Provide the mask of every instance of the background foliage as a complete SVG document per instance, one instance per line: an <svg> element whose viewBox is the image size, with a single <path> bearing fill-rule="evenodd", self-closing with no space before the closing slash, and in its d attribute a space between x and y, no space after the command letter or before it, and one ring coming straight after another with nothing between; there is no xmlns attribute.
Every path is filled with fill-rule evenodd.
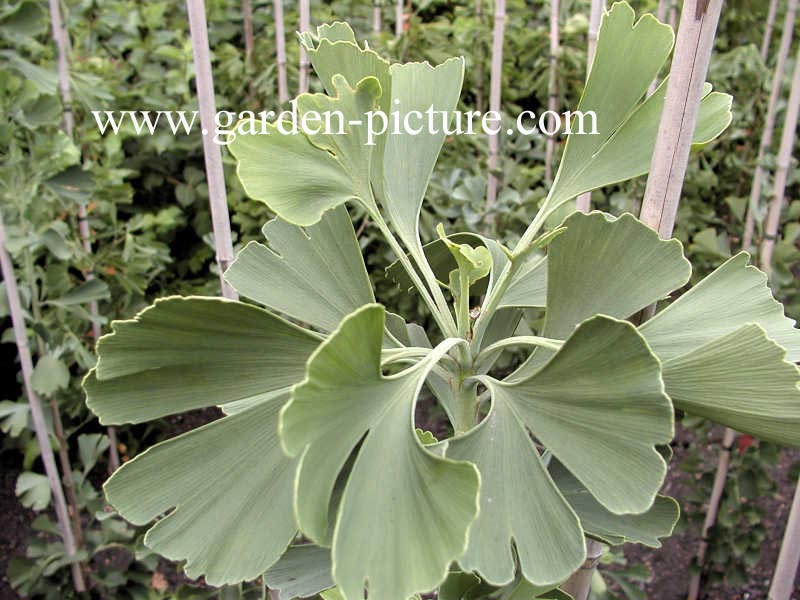
<svg viewBox="0 0 800 600"><path fill-rule="evenodd" d="M58 95L54 52L46 3L23 0L5 4L0 11L0 198L36 355L35 387L64 422L83 526L94 595L111 598L206 597L216 593L184 579L179 566L166 564L143 546L140 532L106 510L100 486L106 471L108 438L85 408L78 385L94 361L88 299L98 299L104 330L111 319L126 317L158 297L175 293L215 295L217 290L200 132L175 137L163 127L153 136L139 135L129 126L117 135L101 136L89 110L195 110L191 45L183 3L169 1L67 0L63 3L73 51L71 71L76 123L75 144L60 129L63 108ZM769 93L771 66L758 57L767 3L732 0L726 3L708 81L734 95L734 123L723 136L690 161L675 236L684 242L699 279L739 249L760 131ZM393 36L393 6L383 5L384 33L371 35L372 3L354 0L312 1L312 24L344 18L380 52L397 59L440 62L450 55L465 55L468 64L461 109L487 109L492 6L477 17L473 0L422 0L411 7L403 37ZM0 328L5 379L0 397L1 460L21 503L33 511L23 555L8 561L6 581L22 595L65 598L69 574L48 507L49 495L19 384L5 294L0 292ZM206 1L218 110L278 110L272 2L253 1L256 44L251 63L245 58L240 1ZM729 578L753 568L766 532L761 524L764 514L753 499L776 491L772 467L781 461L781 449L755 442L737 453L718 524L712 534L711 578ZM423 235L430 241L437 222L446 221L450 231L483 226L488 148L484 138L464 136L448 140L434 175L422 218ZM509 0L505 47L503 110L512 119L522 110L543 111L547 105L549 1ZM510 243L518 236L545 195L543 137L502 136L501 191L494 213L497 233ZM575 107L584 82L589 0L562 1L559 100L562 111ZM785 213L772 282L790 317L800 319L800 201L794 199ZM416 300L379 275L392 260L390 252L369 227L360 228L360 242L379 294L389 307L414 315ZM261 225L270 217L262 203L247 201L226 156L227 184L236 247L260 236ZM209 412L120 430L119 449L124 461L146 446L217 416ZM681 467L693 484L686 527L698 529L712 476L708 453L686 450ZM637 212L645 181L640 179L593 193L593 206L612 213ZM94 251L84 253L77 234L77 202L87 203ZM636 566L614 576L613 593L635 588L645 575ZM287 35L289 89L298 88L298 45ZM288 33L299 28L295 2L283 2ZM708 425L691 421L691 436L707 440ZM797 198L798 170L790 169L788 198ZM655 0L632 2L637 12L655 9ZM223 592L260 595L258 588ZM92 285L83 284L86 271L98 277Z"/></svg>

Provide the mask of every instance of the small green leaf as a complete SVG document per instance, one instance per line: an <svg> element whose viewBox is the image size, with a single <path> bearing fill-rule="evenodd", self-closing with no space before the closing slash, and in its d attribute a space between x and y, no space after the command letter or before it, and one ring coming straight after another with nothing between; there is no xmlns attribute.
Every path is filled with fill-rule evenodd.
<svg viewBox="0 0 800 600"><path fill-rule="evenodd" d="M38 360L32 374L31 383L34 390L39 394L46 396L50 396L59 390L69 386L70 378L69 370L63 361L50 354L46 354Z"/></svg>
<svg viewBox="0 0 800 600"><path fill-rule="evenodd" d="M12 437L17 437L28 427L29 408L28 404L24 402L13 402L5 400L0 402L0 431Z"/></svg>
<svg viewBox="0 0 800 600"><path fill-rule="evenodd" d="M59 306L70 306L87 303L93 301L104 300L110 298L110 292L108 286L104 281L97 279L92 279L73 288L59 298L49 301L52 304Z"/></svg>
<svg viewBox="0 0 800 600"><path fill-rule="evenodd" d="M41 511L46 509L50 503L51 495L51 491L47 477L37 473L25 471L18 476L16 484L15 492L22 505L35 511Z"/></svg>

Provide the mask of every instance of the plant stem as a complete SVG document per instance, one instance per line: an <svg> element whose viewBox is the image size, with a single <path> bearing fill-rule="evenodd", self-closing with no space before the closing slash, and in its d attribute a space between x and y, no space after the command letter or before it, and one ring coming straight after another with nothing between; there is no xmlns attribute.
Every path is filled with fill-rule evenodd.
<svg viewBox="0 0 800 600"><path fill-rule="evenodd" d="M772 81L772 86L757 156L751 189L743 237L742 249L750 252L754 233L756 213L759 211L764 172L763 163L772 145L777 113L778 103L783 85L783 81L786 63L791 48L795 17L798 7L798 0L789 0L786 11L779 49Z"/></svg>
<svg viewBox="0 0 800 600"><path fill-rule="evenodd" d="M793 590L793 585L800 562L800 481L799 479L795 492L775 571L769 592L768 600L789 600Z"/></svg>
<svg viewBox="0 0 800 600"><path fill-rule="evenodd" d="M774 247L777 239L792 153L800 108L800 50L799 48L795 65L790 95L788 101L773 185L773 193L764 227L764 234L760 252L760 266L763 271L769 274L771 270Z"/></svg>
<svg viewBox="0 0 800 600"><path fill-rule="evenodd" d="M278 100L281 105L288 101L287 64L285 38L283 4L283 0L273 0L273 4L276 44L276 55L278 71Z"/></svg>
<svg viewBox="0 0 800 600"><path fill-rule="evenodd" d="M204 0L187 0L187 5L195 71L195 79L202 127L206 134L202 136L214 240L222 294L225 298L238 299L238 293L224 280L224 273L230 265L234 258L224 176L220 146L213 141L216 122L215 120L216 110Z"/></svg>
<svg viewBox="0 0 800 600"><path fill-rule="evenodd" d="M455 400L454 415L454 425L455 434L458 435L467 432L477 424L478 416L477 410L478 406L477 381L467 381L471 374L462 372L457 377L453 378L452 388Z"/></svg>
<svg viewBox="0 0 800 600"><path fill-rule="evenodd" d="M501 105L502 72L504 31L506 16L506 7L505 0L495 0L493 40L492 50L490 84L490 93L489 106L490 110L500 115ZM499 133L489 134L489 149L486 208L486 219L487 225L496 221L491 215L496 203L498 188L498 181L497 172L499 168Z"/></svg>
<svg viewBox="0 0 800 600"><path fill-rule="evenodd" d="M33 367L16 279L10 257L6 250L5 230L2 217L0 213L0 268L5 282L9 308L23 376L23 381L30 408L34 428L46 474L53 498L55 511L66 555L74 560L71 566L72 580L76 592L82 593L86 589L81 568L76 556L77 550L73 531L71 527L61 482L49 438L40 400L33 390L31 382Z"/></svg>

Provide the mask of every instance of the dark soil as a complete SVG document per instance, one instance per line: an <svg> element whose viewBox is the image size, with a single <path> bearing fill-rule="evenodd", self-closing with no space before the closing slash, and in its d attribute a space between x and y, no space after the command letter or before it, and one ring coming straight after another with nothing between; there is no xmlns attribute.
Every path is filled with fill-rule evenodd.
<svg viewBox="0 0 800 600"><path fill-rule="evenodd" d="M748 582L745 586L728 586L723 584L703 585L701 599L706 600L766 600L771 575L777 556L795 484L789 477L789 468L800 459L800 449L786 449L781 454L780 462L771 474L778 486L778 493L773 497L762 497L759 503L768 517L763 524L768 531L760 562L746 574ZM678 533L666 541L661 549L653 549L629 544L624 550L629 564L643 563L648 566L652 575L646 586L646 597L650 600L683 600L686 596L690 566L697 547L700 532L689 530ZM19 454L12 452L0 453L2 472L0 479L0 590L0 600L10 600L20 598L11 588L5 576L6 565L11 557L24 555L25 547L34 513L23 508L17 500L14 490L16 479L21 467ZM695 441L693 432L679 429L674 446L674 456L663 492L679 498L687 495L696 484L692 476L675 467L690 453ZM207 409L167 418L170 437L212 421L222 414L216 409ZM431 406L421 405L417 417L418 425L428 425L438 437L446 437L449 431L434 426L439 420ZM165 562L158 568L166 585L172 588L187 581L180 571ZM122 568L129 557L108 555L95 557L108 566L106 562L119 562ZM703 456L710 464L716 460L716 444L708 444ZM795 596L800 600L800 580L795 587ZM720 432L716 431L711 437L711 442L718 442Z"/></svg>
<svg viewBox="0 0 800 600"><path fill-rule="evenodd" d="M800 459L800 448L786 448L781 453L779 462L769 475L777 485L777 494L773 497L762 496L758 502L767 518L762 524L768 532L767 538L762 545L761 559L757 565L746 573L747 584L732 586L721 583L707 584L702 581L700 599L705 600L767 600L769 585L777 558L797 481L789 477L790 467ZM677 533L665 541L661 549L653 549L636 545L628 545L625 549L625 554L630 564L643 563L649 567L651 577L645 588L647 598L651 600L685 600L690 576L690 567L700 540L700 531L693 527ZM696 442L693 432L678 428L674 447L674 454L671 467L662 493L675 497L684 508L680 498L688 496L696 484L692 476L676 467L692 450ZM707 465L716 465L717 453L722 434L720 428L715 428L708 441L704 440L702 455ZM800 577L795 582L794 598L800 599Z"/></svg>

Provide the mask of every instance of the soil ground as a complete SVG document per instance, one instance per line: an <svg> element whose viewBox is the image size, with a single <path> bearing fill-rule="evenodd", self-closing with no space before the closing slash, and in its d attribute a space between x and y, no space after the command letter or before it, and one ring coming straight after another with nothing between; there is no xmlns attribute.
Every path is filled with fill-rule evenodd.
<svg viewBox="0 0 800 600"><path fill-rule="evenodd" d="M800 449L787 449L782 452L780 462L771 474L778 486L778 493L773 497L763 497L760 502L768 519L763 523L768 531L760 562L747 575L747 584L743 586L712 585L703 587L703 600L765 600L772 571L775 563L795 484L788 476L790 466L800 460ZM697 531L683 531L666 541L660 550L630 545L625 548L629 564L643 563L648 566L652 575L646 586L646 597L650 600L681 600L685 599L689 576L689 566L697 547L698 535ZM5 568L10 557L24 554L26 542L34 513L21 507L16 497L14 487L20 467L20 455L12 452L0 453L0 554L0 600L15 600L20 598L11 588L5 576ZM674 467L669 473L664 492L679 497L693 486L693 477ZM171 427L178 433L213 419L216 415L202 414L172 418ZM688 454L687 446L694 441L691 433L679 432L673 464L678 464ZM796 581L794 598L800 600L800 581ZM707 461L715 460L713 451L706 454Z"/></svg>

